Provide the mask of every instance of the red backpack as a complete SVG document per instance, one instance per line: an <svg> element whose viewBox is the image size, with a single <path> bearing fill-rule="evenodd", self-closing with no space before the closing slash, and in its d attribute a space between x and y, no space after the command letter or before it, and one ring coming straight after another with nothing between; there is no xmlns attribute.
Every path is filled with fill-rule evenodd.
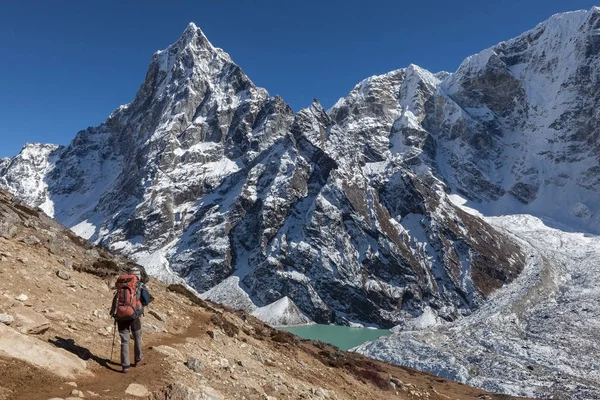
<svg viewBox="0 0 600 400"><path fill-rule="evenodd" d="M121 275L117 280L115 287L117 288L113 299L113 303L111 311L111 315L117 320L123 320L123 321L136 319L143 313L143 307L139 297L140 297L140 283L138 279L135 275Z"/></svg>

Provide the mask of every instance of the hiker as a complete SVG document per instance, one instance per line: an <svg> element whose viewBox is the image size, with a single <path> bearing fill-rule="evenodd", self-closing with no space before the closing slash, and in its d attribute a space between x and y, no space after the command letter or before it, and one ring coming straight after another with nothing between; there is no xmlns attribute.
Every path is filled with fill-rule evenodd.
<svg viewBox="0 0 600 400"><path fill-rule="evenodd" d="M141 318L144 313L144 307L150 303L151 299L147 289L141 279L141 273L140 269L136 267L131 267L126 275L122 275L118 278L115 286L116 290L111 311L111 314L115 320L121 341L121 364L123 373L128 373L131 365L130 360L129 346L130 332L132 333L134 341L134 367L138 365L143 360L142 345L142 323Z"/></svg>

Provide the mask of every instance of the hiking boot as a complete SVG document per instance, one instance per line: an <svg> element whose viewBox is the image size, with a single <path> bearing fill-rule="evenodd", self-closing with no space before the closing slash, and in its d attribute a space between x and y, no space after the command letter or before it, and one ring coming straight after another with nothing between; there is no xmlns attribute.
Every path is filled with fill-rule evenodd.
<svg viewBox="0 0 600 400"><path fill-rule="evenodd" d="M125 374L129 373L130 369L129 367L123 367L122 371L121 372Z"/></svg>
<svg viewBox="0 0 600 400"><path fill-rule="evenodd" d="M144 359L144 356L142 356L139 360L135 361L135 364L134 362L133 367L137 367Z"/></svg>

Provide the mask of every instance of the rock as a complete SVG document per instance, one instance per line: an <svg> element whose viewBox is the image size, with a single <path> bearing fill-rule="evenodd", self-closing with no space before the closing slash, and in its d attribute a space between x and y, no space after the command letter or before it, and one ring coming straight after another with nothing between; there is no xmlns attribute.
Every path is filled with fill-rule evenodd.
<svg viewBox="0 0 600 400"><path fill-rule="evenodd" d="M83 398L85 397L83 392L79 390L75 389L73 389L71 393L71 396L75 396L79 398Z"/></svg>
<svg viewBox="0 0 600 400"><path fill-rule="evenodd" d="M100 395L96 393L91 391L87 391L87 394L91 397L99 397Z"/></svg>
<svg viewBox="0 0 600 400"><path fill-rule="evenodd" d="M199 360L194 358L189 358L186 362L185 364L188 368L197 373L201 373L202 371L205 367L203 363Z"/></svg>
<svg viewBox="0 0 600 400"><path fill-rule="evenodd" d="M11 315L5 314L0 314L0 323L2 323L6 325L8 325L12 324L15 320Z"/></svg>
<svg viewBox="0 0 600 400"><path fill-rule="evenodd" d="M147 312L158 320L162 322L164 322L166 321L166 317L162 314L154 310L150 310Z"/></svg>
<svg viewBox="0 0 600 400"><path fill-rule="evenodd" d="M178 350L172 347L164 345L159 345L161 346L154 346L153 345L152 350L156 351L164 355L170 356L177 359L182 360L184 360L183 354Z"/></svg>
<svg viewBox="0 0 600 400"><path fill-rule="evenodd" d="M0 236L6 239L11 239L15 237L18 231L18 230L17 226L13 225L6 226L5 224L0 224Z"/></svg>
<svg viewBox="0 0 600 400"><path fill-rule="evenodd" d="M390 382L395 385L396 388L401 389L404 387L404 383L399 379L395 377L391 376L393 377L390 377Z"/></svg>
<svg viewBox="0 0 600 400"><path fill-rule="evenodd" d="M68 280L71 279L72 276L70 272L65 271L61 270L60 270L56 272L56 273L58 277L64 280Z"/></svg>
<svg viewBox="0 0 600 400"><path fill-rule="evenodd" d="M150 393L146 387L140 384L133 383L128 386L126 390L126 394L127 394L138 397L147 397Z"/></svg>
<svg viewBox="0 0 600 400"><path fill-rule="evenodd" d="M521 202L525 204L528 204L534 201L537 197L537 193L539 189L538 186L527 183L518 182L510 189L509 193L511 194Z"/></svg>
<svg viewBox="0 0 600 400"><path fill-rule="evenodd" d="M207 333L210 338L211 336L211 339L215 339L215 335L216 336L214 331L210 330L208 330Z"/></svg>
<svg viewBox="0 0 600 400"><path fill-rule="evenodd" d="M223 400L224 398L219 392L209 387L205 387L202 389L202 393L197 392L182 384L178 383L174 383L153 393L147 398L150 400Z"/></svg>
<svg viewBox="0 0 600 400"><path fill-rule="evenodd" d="M67 382L64 384L72 387L77 388L78 386L76 382Z"/></svg>
<svg viewBox="0 0 600 400"><path fill-rule="evenodd" d="M26 333L36 335L42 334L49 330L51 326L50 325L49 323L45 323L31 328L26 329Z"/></svg>
<svg viewBox="0 0 600 400"><path fill-rule="evenodd" d="M229 369L230 365L228 360L224 358L222 358L219 360L219 364L221 368L225 369Z"/></svg>
<svg viewBox="0 0 600 400"><path fill-rule="evenodd" d="M0 353L5 357L17 359L33 365L63 378L72 379L79 375L85 376L91 374L87 369L86 363L75 355L65 350L56 347L43 341L30 336L24 335L11 328L0 323Z"/></svg>
<svg viewBox="0 0 600 400"><path fill-rule="evenodd" d="M109 319L109 315L106 311L102 310L94 310L92 314L96 317L102 319Z"/></svg>
<svg viewBox="0 0 600 400"><path fill-rule="evenodd" d="M109 333L103 328L101 328L96 331L99 335L105 336L109 336Z"/></svg>
<svg viewBox="0 0 600 400"><path fill-rule="evenodd" d="M48 319L43 315L39 313L32 309L23 307L15 310L14 315L17 322L16 325L21 328L24 333L38 334L46 332L50 327L50 323Z"/></svg>
<svg viewBox="0 0 600 400"><path fill-rule="evenodd" d="M208 400L223 400L224 398L221 394L214 389L210 387L205 387L203 390L203 394L205 399Z"/></svg>
<svg viewBox="0 0 600 400"><path fill-rule="evenodd" d="M28 301L28 296L24 294L21 294L18 296L14 298L19 301L24 302Z"/></svg>
<svg viewBox="0 0 600 400"><path fill-rule="evenodd" d="M40 244L41 243L40 239L34 236L30 235L21 239L20 242L24 243L31 246Z"/></svg>
<svg viewBox="0 0 600 400"><path fill-rule="evenodd" d="M61 311L50 311L46 313L46 318L53 321L69 322L73 322L75 321L74 317L69 314L65 313Z"/></svg>

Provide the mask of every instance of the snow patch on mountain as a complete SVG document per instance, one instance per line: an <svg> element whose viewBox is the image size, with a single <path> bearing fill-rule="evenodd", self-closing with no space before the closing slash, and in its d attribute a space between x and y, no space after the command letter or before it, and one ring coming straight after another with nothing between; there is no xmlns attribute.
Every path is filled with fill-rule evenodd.
<svg viewBox="0 0 600 400"><path fill-rule="evenodd" d="M247 292L241 288L240 279L238 276L230 276L209 290L201 294L200 297L221 304L223 304L238 310L243 310L249 312L254 312L258 308L251 299Z"/></svg>
<svg viewBox="0 0 600 400"><path fill-rule="evenodd" d="M297 307L289 297L285 296L279 300L266 306L258 308L252 312L252 315L260 319L269 325L274 327L287 326L292 326L312 324L315 323Z"/></svg>

